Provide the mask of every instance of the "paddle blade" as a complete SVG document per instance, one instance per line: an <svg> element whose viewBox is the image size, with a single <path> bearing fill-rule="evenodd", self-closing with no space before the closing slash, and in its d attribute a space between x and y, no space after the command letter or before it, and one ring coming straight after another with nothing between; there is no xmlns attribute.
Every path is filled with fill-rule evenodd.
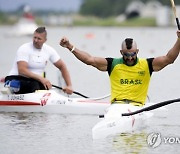
<svg viewBox="0 0 180 154"><path fill-rule="evenodd" d="M180 19L176 18L176 21L177 25L179 31L180 29L180 25L179 20Z"/></svg>

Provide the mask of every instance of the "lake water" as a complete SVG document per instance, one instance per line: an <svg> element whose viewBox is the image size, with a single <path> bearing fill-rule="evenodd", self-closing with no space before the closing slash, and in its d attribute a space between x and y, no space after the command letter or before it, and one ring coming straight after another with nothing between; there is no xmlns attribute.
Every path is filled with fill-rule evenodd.
<svg viewBox="0 0 180 154"><path fill-rule="evenodd" d="M100 154L149 153L180 153L179 143L180 137L179 133L180 127L180 122L177 120L180 115L179 110L180 104L174 103L165 108L154 111L154 116L147 121L147 126L141 131L128 134L123 134L99 140L92 140L91 128L100 120L97 116L81 115L72 115L36 113L0 113L0 154L17 154L21 153L34 154L83 154ZM140 50L139 57L153 57L165 55L173 45L176 39L176 28L125 28L79 27L73 28L51 27L47 27L48 33L48 38L47 43L52 46L57 50L61 57L67 65L71 75L74 90L89 96L90 97L99 97L110 93L109 79L107 73L99 71L92 67L87 66L78 61L72 54L58 45L61 37L66 36L71 40L76 47L86 51L94 56L109 57L119 57L119 51L121 46L121 42L127 37L133 37L136 41ZM180 89L179 85L180 73L179 74L180 59L178 59L171 65L159 72L153 74L152 77L148 95L152 103L178 98ZM10 27L0 27L0 77L6 76L10 69L14 59L16 51L21 44L32 40L32 37L8 37L4 34L12 28ZM161 134L162 138L162 143L156 148L149 147L146 140L148 136L152 132ZM58 71L49 63L47 69L47 78L54 84L58 84ZM166 143L164 139L169 139Z"/></svg>

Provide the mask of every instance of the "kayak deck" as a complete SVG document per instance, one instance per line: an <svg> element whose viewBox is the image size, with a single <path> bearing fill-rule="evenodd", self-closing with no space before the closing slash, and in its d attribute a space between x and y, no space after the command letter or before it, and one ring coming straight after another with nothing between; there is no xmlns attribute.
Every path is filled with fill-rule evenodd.
<svg viewBox="0 0 180 154"><path fill-rule="evenodd" d="M98 115L100 114L104 114L106 109L110 104L111 103L102 101L83 98L70 98L63 95L54 90L44 90L42 91L38 91L34 93L22 94L14 94L0 93L0 112L42 112L49 113L78 114L94 114Z"/></svg>

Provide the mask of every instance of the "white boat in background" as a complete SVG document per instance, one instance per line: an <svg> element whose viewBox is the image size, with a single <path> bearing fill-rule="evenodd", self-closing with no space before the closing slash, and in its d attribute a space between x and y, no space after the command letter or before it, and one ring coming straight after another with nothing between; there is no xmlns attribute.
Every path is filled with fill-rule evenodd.
<svg viewBox="0 0 180 154"><path fill-rule="evenodd" d="M36 23L32 20L26 19L27 18L22 18L17 22L19 23L16 23L8 33L7 35L10 36L30 36L28 35L32 36L37 27L38 27Z"/></svg>
<svg viewBox="0 0 180 154"><path fill-rule="evenodd" d="M34 32L37 27L38 27L35 21L35 18L30 11L30 7L29 6L25 6L23 11L24 11L23 15L19 20L12 28L7 34L7 36L24 36L33 35Z"/></svg>
<svg viewBox="0 0 180 154"><path fill-rule="evenodd" d="M146 120L152 116L154 114L150 112L141 113L131 116L122 116L122 113L127 113L135 111L141 109L141 107L134 106L129 104L112 104L107 110L106 114L104 115L104 119L103 119L92 128L92 135L93 139L100 139L119 134L123 133L127 133L135 131L140 130L145 127Z"/></svg>
<svg viewBox="0 0 180 154"><path fill-rule="evenodd" d="M0 94L0 112L37 112L52 113L73 114L84 114L95 115L104 114L106 109L106 108L110 106L110 103L101 101L100 100L81 98L73 98L67 97L61 94L59 90L58 91L54 88L51 90L39 90L33 93L23 94L14 94L8 93L7 89L6 87L4 91L2 87Z"/></svg>

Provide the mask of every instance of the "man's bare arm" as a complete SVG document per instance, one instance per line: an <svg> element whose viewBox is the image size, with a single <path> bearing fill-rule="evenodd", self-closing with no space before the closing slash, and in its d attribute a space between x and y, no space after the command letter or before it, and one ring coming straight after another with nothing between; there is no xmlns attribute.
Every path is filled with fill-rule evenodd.
<svg viewBox="0 0 180 154"><path fill-rule="evenodd" d="M154 59L152 65L153 65L153 69L154 71L158 71L162 69L168 65L174 63L174 62L178 56L180 51L180 32L178 29L177 34L178 37L177 40L172 48L168 51L167 55L158 57Z"/></svg>
<svg viewBox="0 0 180 154"><path fill-rule="evenodd" d="M76 48L71 44L67 38L63 37L60 41L60 44L61 46L66 48L70 50L76 57L78 59L84 63L88 65L90 65L96 68L101 71L106 71L107 69L107 62L105 58L98 57L94 57L92 56L88 53L80 50ZM73 48L73 52L72 50Z"/></svg>

